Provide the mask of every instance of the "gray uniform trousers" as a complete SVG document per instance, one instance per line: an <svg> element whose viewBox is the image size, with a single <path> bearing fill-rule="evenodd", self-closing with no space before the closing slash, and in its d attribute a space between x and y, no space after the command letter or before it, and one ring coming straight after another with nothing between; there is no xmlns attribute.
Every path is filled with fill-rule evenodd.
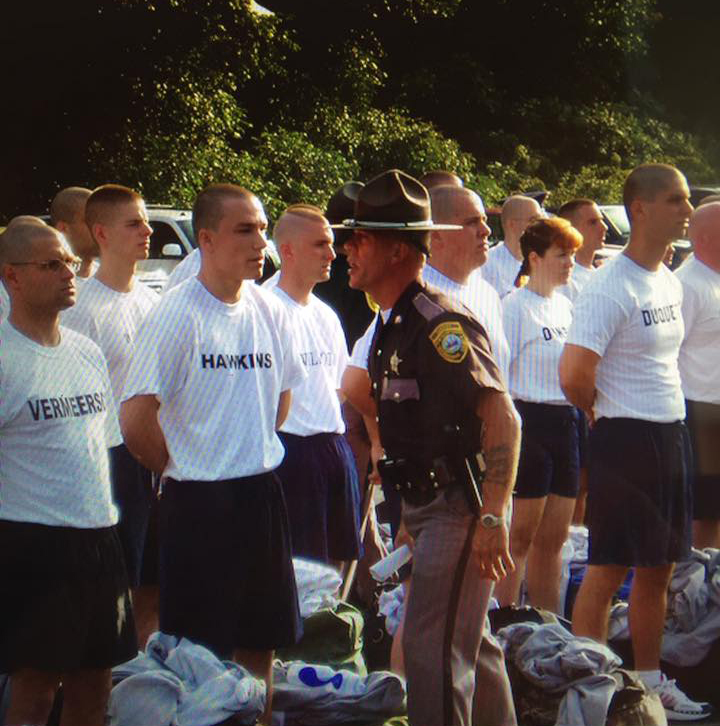
<svg viewBox="0 0 720 726"><path fill-rule="evenodd" d="M493 587L492 581L482 578L472 548L473 536L479 521L470 514L463 492L457 488L440 493L429 505L418 507L403 503L403 518L409 533L415 540L412 575L412 586L406 609L403 644L408 693L408 713L411 726L516 726L516 717L502 651L492 636L483 632L488 603Z"/></svg>

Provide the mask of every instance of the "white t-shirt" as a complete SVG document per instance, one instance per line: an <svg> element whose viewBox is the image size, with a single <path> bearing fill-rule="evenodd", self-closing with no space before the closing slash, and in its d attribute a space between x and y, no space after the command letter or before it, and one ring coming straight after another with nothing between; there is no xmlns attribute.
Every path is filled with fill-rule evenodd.
<svg viewBox="0 0 720 726"><path fill-rule="evenodd" d="M110 288L101 282L95 277L88 279L78 292L76 304L62 313L61 318L62 324L90 338L99 346L107 361L115 401L119 405L120 399L131 361L138 327L160 298L158 294L139 280L135 280L132 290L128 292L119 292Z"/></svg>
<svg viewBox="0 0 720 726"><path fill-rule="evenodd" d="M53 347L40 345L16 330L9 322L0 323L0 519L81 528L97 528L111 526L117 522L117 511L111 496L107 448L120 443L121 439L106 366L102 353L92 341L76 332L60 327L61 342Z"/></svg>
<svg viewBox="0 0 720 726"><path fill-rule="evenodd" d="M588 281L591 277L595 269L594 267L588 268L582 265L575 263L572 269L570 278L567 284L557 288L557 292L566 296L573 304L578 295Z"/></svg>
<svg viewBox="0 0 720 726"><path fill-rule="evenodd" d="M674 274L663 265L652 273L634 262L625 254L619 254L596 271L577 299L567 343L586 348L601 356L596 373L597 394L594 409L595 417L624 417L657 422L669 422L685 419L685 409L678 365L678 354L684 331L682 316L682 286Z"/></svg>
<svg viewBox="0 0 720 726"><path fill-rule="evenodd" d="M572 304L567 297L556 291L548 297L541 296L526 288L520 288L512 292L503 299L503 321L510 349L510 369L508 385L511 396L516 399L528 402L561 405L569 405L560 387L558 368L559 361L572 318Z"/></svg>
<svg viewBox="0 0 720 726"><path fill-rule="evenodd" d="M684 395L689 400L716 404L720 404L720 274L691 255L676 272L676 276L681 282L683 289L682 311L685 328L685 336L680 350L679 365Z"/></svg>
<svg viewBox="0 0 720 726"><path fill-rule="evenodd" d="M307 305L299 304L278 287L279 271L262 286L272 291L287 309L295 342L295 347L308 374L307 379L293 389L290 411L280 430L284 432L306 437L318 433L344 433L345 427L337 392L340 388L343 373L348 361L347 344L338 316L328 305L312 294Z"/></svg>
<svg viewBox="0 0 720 726"><path fill-rule="evenodd" d="M7 318L10 310L10 302L8 294L3 282L0 281L0 323Z"/></svg>
<svg viewBox="0 0 720 726"><path fill-rule="evenodd" d="M481 269L482 278L494 288L501 299L515 289L515 280L521 266L521 261L515 258L503 241L489 250L487 262Z"/></svg>
<svg viewBox="0 0 720 726"><path fill-rule="evenodd" d="M506 382L509 371L510 352L503 326L502 313L502 308L499 296L492 286L482 278L480 269L474 271L469 277L467 285L462 285L449 278L430 265L426 265L423 269L423 278L425 282L439 290L454 302L466 306L482 325L488 335L491 345L493 356Z"/></svg>
<svg viewBox="0 0 720 726"><path fill-rule="evenodd" d="M377 313L363 335L355 342L348 365L368 371L368 359L378 318Z"/></svg>
<svg viewBox="0 0 720 726"><path fill-rule="evenodd" d="M201 264L201 256L199 248L195 248L187 255L175 266L170 274L164 287L162 292L166 293L187 279L196 276L200 270Z"/></svg>
<svg viewBox="0 0 720 726"><path fill-rule="evenodd" d="M76 290L79 291L85 284L89 280L93 277L99 268L99 264L98 260L94 259L91 263L88 277L82 277L78 275L75 276L75 282Z"/></svg>
<svg viewBox="0 0 720 726"><path fill-rule="evenodd" d="M248 281L243 284L240 301L234 304L223 303L211 294L197 278L191 278L166 294L141 324L133 360L122 397L124 401L136 395L155 394L160 402L158 418L169 453L169 461L164 474L175 479L209 481L250 476L277 468L284 455L284 449L274 430L280 393L301 384L307 375L294 347L292 331L287 313L275 295Z"/></svg>

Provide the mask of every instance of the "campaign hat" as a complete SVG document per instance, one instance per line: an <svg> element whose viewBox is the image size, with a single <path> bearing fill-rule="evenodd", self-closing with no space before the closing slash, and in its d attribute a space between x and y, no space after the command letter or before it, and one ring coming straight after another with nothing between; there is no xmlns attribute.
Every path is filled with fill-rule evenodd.
<svg viewBox="0 0 720 726"><path fill-rule="evenodd" d="M352 216L343 220L341 224L333 224L332 227L338 229L361 230L426 231L439 230L457 230L463 228L459 225L437 224L432 221L430 199L426 188L415 178L398 169L390 169L375 177L358 190Z"/></svg>
<svg viewBox="0 0 720 726"><path fill-rule="evenodd" d="M332 195L327 204L326 209L325 216L331 224L339 224L344 220L353 216L358 195L364 184L358 181L349 181L344 184Z"/></svg>

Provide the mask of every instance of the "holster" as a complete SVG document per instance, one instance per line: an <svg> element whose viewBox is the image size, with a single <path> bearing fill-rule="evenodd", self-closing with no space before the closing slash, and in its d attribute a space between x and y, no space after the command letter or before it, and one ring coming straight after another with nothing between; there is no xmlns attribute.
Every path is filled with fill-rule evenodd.
<svg viewBox="0 0 720 726"><path fill-rule="evenodd" d="M408 503L417 506L424 506L433 501L440 491L452 487L461 487L465 496L470 510L477 517L482 507L481 491L482 473L478 456L457 458L444 455L433 459L430 465L403 458L386 457L378 462L378 470L382 479L392 485Z"/></svg>

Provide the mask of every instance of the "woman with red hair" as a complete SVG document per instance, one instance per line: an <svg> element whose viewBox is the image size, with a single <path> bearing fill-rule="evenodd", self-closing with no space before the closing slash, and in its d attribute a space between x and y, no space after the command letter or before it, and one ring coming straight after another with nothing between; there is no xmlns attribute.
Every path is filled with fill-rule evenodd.
<svg viewBox="0 0 720 726"><path fill-rule="evenodd" d="M496 594L502 606L518 602L523 576L527 583L527 594L530 604L562 614L559 592L562 545L567 537L578 489L578 411L565 398L559 383L558 364L572 316L572 303L556 289L567 283L573 266L575 250L582 244L582 237L565 218L540 219L530 224L520 239L523 261L516 280L516 289L503 300L503 320L511 355L508 387L523 422L521 451L513 503L514 508L510 534L510 549L517 569L496 586Z"/></svg>

